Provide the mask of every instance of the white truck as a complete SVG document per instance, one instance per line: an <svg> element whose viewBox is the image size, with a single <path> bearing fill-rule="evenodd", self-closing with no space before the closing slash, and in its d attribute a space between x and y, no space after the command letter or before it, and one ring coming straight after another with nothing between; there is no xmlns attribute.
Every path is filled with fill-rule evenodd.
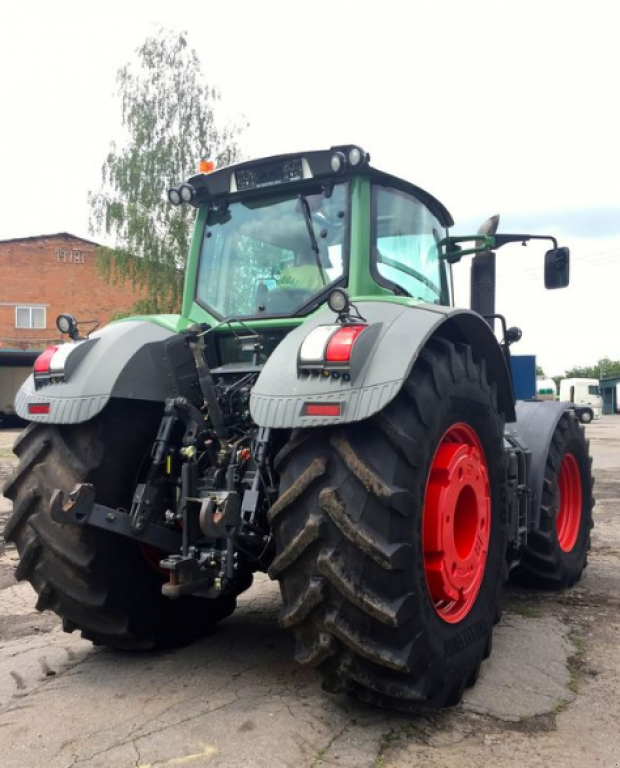
<svg viewBox="0 0 620 768"><path fill-rule="evenodd" d="M565 378L560 381L559 401L570 402L574 404L574 410L580 421L585 424L589 423L594 419L600 419L602 414L602 401L598 379L590 378Z"/></svg>
<svg viewBox="0 0 620 768"><path fill-rule="evenodd" d="M536 379L536 400L550 400L555 401L557 398L557 388L554 380L548 377L542 376L538 376Z"/></svg>

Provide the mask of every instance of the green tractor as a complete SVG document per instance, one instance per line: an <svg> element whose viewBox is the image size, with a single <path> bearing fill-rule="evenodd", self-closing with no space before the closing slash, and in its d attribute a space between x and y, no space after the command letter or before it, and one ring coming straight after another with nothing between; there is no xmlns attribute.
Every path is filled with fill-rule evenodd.
<svg viewBox="0 0 620 768"><path fill-rule="evenodd" d="M16 399L17 414L31 422L14 447L21 465L4 490L14 507L4 535L20 552L16 578L29 580L38 594L37 608L56 611L68 632L76 630L95 643L127 650L184 644L231 614L258 570L279 581L282 597L281 624L295 634L297 661L319 669L327 691L343 691L380 706L411 711L456 705L491 651L493 625L499 620L501 588L509 576L529 585L559 590L574 585L585 568L592 522L591 463L583 430L564 403L514 401L509 348L521 335L495 312L495 251L506 243L551 240L543 268L548 289L568 285L570 253L551 237L498 234L496 217L470 237L450 237L451 215L432 194L375 168L361 147L350 145L251 161L195 176L167 193L171 204L197 208L181 315L129 318L81 338L75 317L61 314L57 327L71 339L42 353ZM472 253L472 310L453 308L451 264Z"/></svg>

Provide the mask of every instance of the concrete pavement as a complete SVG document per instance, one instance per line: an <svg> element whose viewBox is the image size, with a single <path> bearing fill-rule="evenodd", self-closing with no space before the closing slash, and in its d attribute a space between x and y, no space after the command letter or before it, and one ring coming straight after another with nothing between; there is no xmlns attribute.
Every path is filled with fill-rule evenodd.
<svg viewBox="0 0 620 768"><path fill-rule="evenodd" d="M28 584L15 584L11 576L17 553L9 546L0 557L0 750L3 768L84 766L88 768L247 767L266 768L336 765L351 768L399 768L419 764L440 767L548 765L561 757L563 768L616 765L619 759L620 655L618 611L620 540L620 449L620 418L610 417L587 427L595 460L597 507L590 568L577 589L556 596L508 589L504 618L496 630L493 656L459 708L430 717L414 717L377 710L322 692L317 675L293 662L292 638L278 627L279 588L264 577L241 599L238 611L209 637L180 650L163 653L133 654L96 649L76 636L62 633L55 615L34 613L35 594ZM0 431L0 474L11 469L6 444L14 437ZM1 499L0 519L7 517L8 505Z"/></svg>

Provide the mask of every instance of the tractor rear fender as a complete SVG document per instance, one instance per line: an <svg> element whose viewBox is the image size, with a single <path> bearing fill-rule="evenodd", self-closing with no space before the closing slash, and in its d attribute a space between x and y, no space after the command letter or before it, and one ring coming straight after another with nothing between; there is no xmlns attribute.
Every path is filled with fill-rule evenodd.
<svg viewBox="0 0 620 768"><path fill-rule="evenodd" d="M129 321L112 324L92 334L88 340L62 346L69 353L64 362L64 368L48 379L41 378L36 382L32 374L17 393L15 404L17 415L30 421L49 423L72 424L88 421L101 412L111 398L164 402L165 398L179 395L188 396L188 389L196 378L194 360L182 336L150 321Z"/></svg>
<svg viewBox="0 0 620 768"><path fill-rule="evenodd" d="M531 518L527 525L530 530L536 530L540 523L540 506L542 497L544 476L547 458L553 434L562 415L570 410L569 404L563 402L543 401L516 401L516 422L507 425L504 432L511 437L516 439L521 446L530 450L531 454L531 474L529 482L531 505Z"/></svg>
<svg viewBox="0 0 620 768"><path fill-rule="evenodd" d="M252 392L250 406L253 419L261 427L284 428L324 426L361 421L380 411L397 396L422 349L431 337L439 336L452 341L470 344L475 359L485 359L488 379L497 386L498 407L508 422L515 419L513 390L510 377L502 351L488 324L474 312L426 304L411 306L388 302L362 301L355 305L369 326L358 338L351 351L350 366L346 376L341 371L309 372L298 362L301 345L306 337L319 326L336 324L335 314L327 309L319 313L291 332L277 347L265 365ZM308 404L340 404L340 415L325 416L305 415Z"/></svg>

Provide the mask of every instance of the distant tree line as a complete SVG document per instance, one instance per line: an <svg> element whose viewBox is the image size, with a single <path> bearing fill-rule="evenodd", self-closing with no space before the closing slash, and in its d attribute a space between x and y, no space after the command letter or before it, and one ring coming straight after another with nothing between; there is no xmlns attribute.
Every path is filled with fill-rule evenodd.
<svg viewBox="0 0 620 768"><path fill-rule="evenodd" d="M587 378L600 379L620 377L620 360L613 360L607 357L603 357L596 364L587 366L574 366L566 371L563 376L556 376L552 377L557 387L559 387L560 381L565 378ZM545 376L542 366L536 365L536 376Z"/></svg>

